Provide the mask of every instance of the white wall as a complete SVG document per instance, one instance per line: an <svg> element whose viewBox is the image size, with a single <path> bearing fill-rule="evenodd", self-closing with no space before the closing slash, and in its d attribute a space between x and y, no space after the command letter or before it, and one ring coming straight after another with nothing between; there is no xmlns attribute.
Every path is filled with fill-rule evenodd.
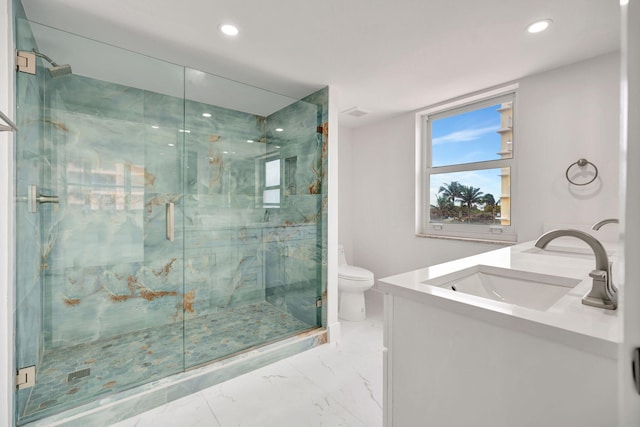
<svg viewBox="0 0 640 427"><path fill-rule="evenodd" d="M619 184L619 83L620 57L618 53L602 56L521 80L517 117L518 169L518 196L519 242L535 239L542 231L542 221L591 224L603 218L618 216ZM593 162L599 169L598 180L589 186L579 187L569 185L565 176L567 167L580 158L585 158Z"/></svg>
<svg viewBox="0 0 640 427"><path fill-rule="evenodd" d="M340 341L340 326L338 318L338 286L337 282L338 256L337 248L338 244L338 214L339 210L338 187L338 172L339 168L338 153L339 130L338 125L338 99L339 93L335 87L329 86L329 124L336 123L329 128L328 153L328 196L327 264L327 326L330 342Z"/></svg>
<svg viewBox="0 0 640 427"><path fill-rule="evenodd" d="M339 205L339 213L338 211L339 222L338 226L339 230L339 242L344 245L346 257L350 263L353 259L353 236L352 221L357 217L353 211L353 170L352 168L353 162L352 158L353 154L353 130L342 126L339 129L338 155L340 160L338 173L340 185L338 189Z"/></svg>
<svg viewBox="0 0 640 427"><path fill-rule="evenodd" d="M7 427L12 425L13 386L13 374L14 370L12 354L13 342L13 264L13 165L13 134L9 132L0 132L0 427ZM14 120L13 79L13 30L10 0L0 0L0 64L4 64L0 68L0 110Z"/></svg>
<svg viewBox="0 0 640 427"><path fill-rule="evenodd" d="M590 224L605 217L615 217L618 213L618 177L619 53L613 53L519 80L517 123L514 149L518 166L513 216L518 223L518 241L532 240L542 233L544 222L579 223ZM353 242L353 263L373 271L377 278L435 264L500 247L492 244L415 237L414 232L414 181L415 113L411 112L376 124L353 130L350 136L352 183L349 194L341 194L340 198L349 200L350 215L340 217L340 230L351 229ZM566 168L583 156L599 167L599 180L592 185L583 188L570 186L565 179ZM341 157L342 169L348 168Z"/></svg>

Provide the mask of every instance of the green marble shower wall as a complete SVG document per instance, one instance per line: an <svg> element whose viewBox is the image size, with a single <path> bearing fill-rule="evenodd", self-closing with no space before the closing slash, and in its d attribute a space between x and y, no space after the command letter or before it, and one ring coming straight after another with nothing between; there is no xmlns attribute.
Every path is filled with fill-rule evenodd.
<svg viewBox="0 0 640 427"><path fill-rule="evenodd" d="M64 200L42 225L48 246L43 250L44 279L47 284L45 334L49 346L70 345L179 321L267 299L312 326L320 325L315 302L322 293L323 210L327 200L322 188L327 140L322 127L326 105L301 100L271 115L263 117L75 75L51 81L47 88L46 118L48 133L42 154L47 161L48 187ZM295 188L283 189L279 207L263 207L261 163L272 158L281 159L282 175L289 173L287 159L295 159ZM175 241L166 240L166 203L175 203ZM268 128L275 122L285 131L276 132Z"/></svg>

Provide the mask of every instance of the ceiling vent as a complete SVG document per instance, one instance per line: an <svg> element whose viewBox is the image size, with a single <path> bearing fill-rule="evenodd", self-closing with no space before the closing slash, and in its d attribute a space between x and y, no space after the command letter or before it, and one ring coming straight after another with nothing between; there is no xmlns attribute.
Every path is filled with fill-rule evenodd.
<svg viewBox="0 0 640 427"><path fill-rule="evenodd" d="M367 111L358 107L354 107L343 111L343 114L346 114L355 117L361 117L370 113Z"/></svg>

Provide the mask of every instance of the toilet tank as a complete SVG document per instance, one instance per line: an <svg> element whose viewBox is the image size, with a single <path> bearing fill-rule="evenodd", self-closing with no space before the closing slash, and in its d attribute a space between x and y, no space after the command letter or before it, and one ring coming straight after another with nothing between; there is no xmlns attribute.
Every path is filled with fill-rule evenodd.
<svg viewBox="0 0 640 427"><path fill-rule="evenodd" d="M346 265L347 263L344 248L342 244L339 244L338 247L338 265Z"/></svg>

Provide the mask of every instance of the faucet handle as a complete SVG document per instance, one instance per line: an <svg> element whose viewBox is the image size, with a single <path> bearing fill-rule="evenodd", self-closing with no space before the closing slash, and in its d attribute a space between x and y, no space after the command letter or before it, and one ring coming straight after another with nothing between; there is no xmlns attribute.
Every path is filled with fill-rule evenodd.
<svg viewBox="0 0 640 427"><path fill-rule="evenodd" d="M602 281L606 281L608 272L601 270L594 270L589 273L589 276L595 280Z"/></svg>
<svg viewBox="0 0 640 427"><path fill-rule="evenodd" d="M609 283L608 278L609 272L602 270L593 270L589 275L593 280L592 288L589 293L584 296L581 302L586 305L613 310L617 309L617 294L613 293L608 288Z"/></svg>

